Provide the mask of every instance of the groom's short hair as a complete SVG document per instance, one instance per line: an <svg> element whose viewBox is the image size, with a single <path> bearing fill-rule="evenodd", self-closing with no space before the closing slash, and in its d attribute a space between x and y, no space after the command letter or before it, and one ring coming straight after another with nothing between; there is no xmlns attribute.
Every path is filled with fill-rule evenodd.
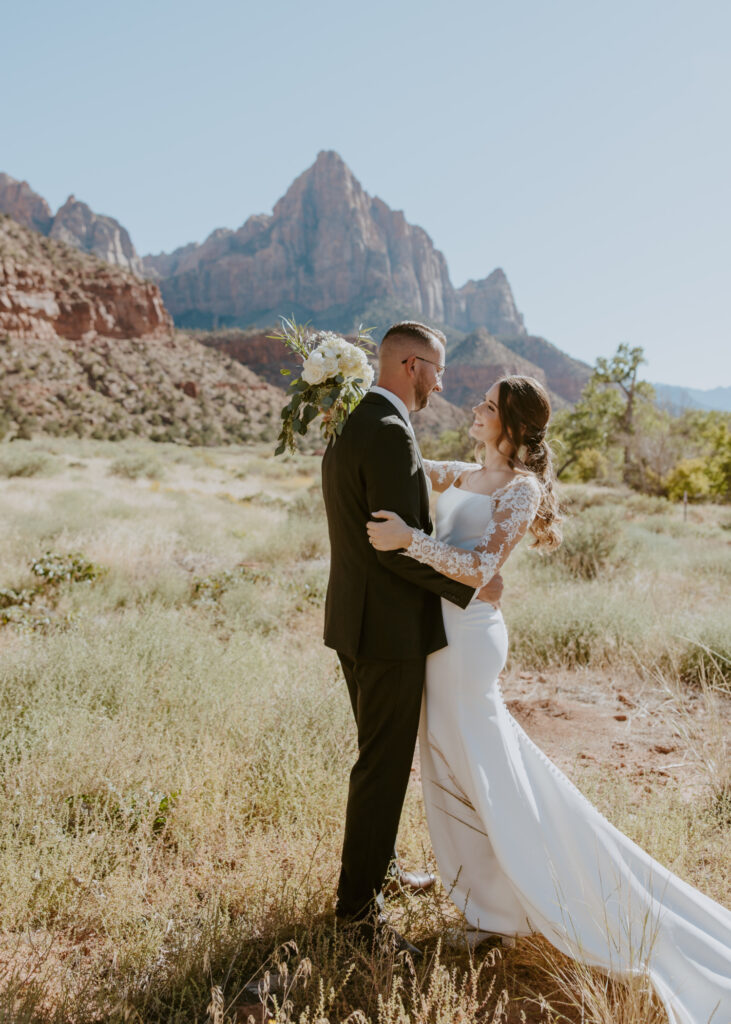
<svg viewBox="0 0 731 1024"><path fill-rule="evenodd" d="M431 327L416 321L402 321L391 326L385 333L381 342L381 348L387 351L391 348L400 347L404 344L415 343L420 347L427 347L433 351L436 342L446 347L446 337L439 329Z"/></svg>

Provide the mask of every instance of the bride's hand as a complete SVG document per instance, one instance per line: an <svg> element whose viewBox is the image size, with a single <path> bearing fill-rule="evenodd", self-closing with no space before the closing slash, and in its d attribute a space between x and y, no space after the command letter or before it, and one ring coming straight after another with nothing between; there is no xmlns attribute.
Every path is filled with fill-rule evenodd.
<svg viewBox="0 0 731 1024"><path fill-rule="evenodd" d="M381 510L372 513L372 517L386 521L377 523L372 521L368 522L367 527L370 543L376 550L389 551L408 547L412 538L412 529L396 513Z"/></svg>

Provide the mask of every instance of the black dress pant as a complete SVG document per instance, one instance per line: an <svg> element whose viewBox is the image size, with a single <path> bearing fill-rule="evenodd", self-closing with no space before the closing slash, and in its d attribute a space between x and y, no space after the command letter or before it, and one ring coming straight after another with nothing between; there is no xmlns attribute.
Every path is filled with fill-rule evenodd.
<svg viewBox="0 0 731 1024"><path fill-rule="evenodd" d="M391 859L393 855L400 817L410 773L418 728L425 671L425 657L403 661L352 659L338 652L345 677L356 721L358 737L358 757L350 775L340 879L338 887L336 911L338 915L358 918L365 916L373 910Z"/></svg>

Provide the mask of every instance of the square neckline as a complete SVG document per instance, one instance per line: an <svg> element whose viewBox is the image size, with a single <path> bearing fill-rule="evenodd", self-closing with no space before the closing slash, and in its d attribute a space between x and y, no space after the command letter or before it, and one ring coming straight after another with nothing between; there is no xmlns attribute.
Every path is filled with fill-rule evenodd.
<svg viewBox="0 0 731 1024"><path fill-rule="evenodd" d="M523 478L524 474L514 474L514 476L505 484L493 491L488 493L472 491L464 487L458 487L455 480L450 484L447 490L451 488L458 492L470 494L481 497L492 499L499 494L514 484L517 479ZM457 481L460 480L463 474L456 478Z"/></svg>

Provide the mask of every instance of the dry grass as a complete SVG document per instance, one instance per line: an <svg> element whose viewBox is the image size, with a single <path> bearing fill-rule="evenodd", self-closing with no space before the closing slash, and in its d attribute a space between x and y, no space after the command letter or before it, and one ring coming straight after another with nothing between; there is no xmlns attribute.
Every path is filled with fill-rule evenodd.
<svg viewBox="0 0 731 1024"><path fill-rule="evenodd" d="M347 775L355 750L350 710L334 656L320 642L328 550L315 458L272 461L264 449L179 449L173 445L56 440L2 453L9 473L0 500L5 529L0 540L0 591L32 583L31 561L46 551L81 554L105 572L89 582L67 582L38 596L0 631L0 1021L217 1021L237 1019L254 1000L244 989L269 966L285 984L268 999L270 1018L312 1024L347 1020L399 1024L573 1021L600 1024L653 1024L664 1020L642 981L619 986L561 956L543 941L523 940L512 950L482 950L474 958L442 948L441 938L460 918L442 890L422 900L397 898L391 908L395 924L429 951L420 967L352 949L334 928L333 913ZM716 898L728 902L731 880L721 852L728 835L725 664L728 624L717 610L728 593L728 536L714 510L693 509L696 520L679 526L668 509L628 509L610 495L633 554L580 579L568 563L543 562L523 548L506 575L513 664L610 666L662 692L687 757L703 773L703 794L689 803L679 787L656 787L635 801L623 776L583 775L580 783L607 816L672 869ZM418 785L408 793L399 843L405 862L433 864ZM699 734L688 706L706 701L717 727Z"/></svg>

